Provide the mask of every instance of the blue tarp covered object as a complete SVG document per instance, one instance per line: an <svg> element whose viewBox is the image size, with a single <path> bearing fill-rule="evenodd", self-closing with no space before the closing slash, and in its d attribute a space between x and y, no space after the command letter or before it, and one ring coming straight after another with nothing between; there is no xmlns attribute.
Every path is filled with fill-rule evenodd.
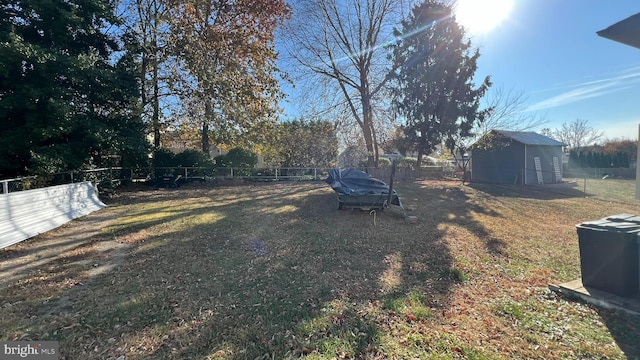
<svg viewBox="0 0 640 360"><path fill-rule="evenodd" d="M376 209L383 209L389 197L389 186L383 182L362 171L350 168L344 169L335 168L329 171L329 175L326 181L338 195L339 208L340 210L343 206ZM393 205L402 206L396 191L393 189L390 204Z"/></svg>

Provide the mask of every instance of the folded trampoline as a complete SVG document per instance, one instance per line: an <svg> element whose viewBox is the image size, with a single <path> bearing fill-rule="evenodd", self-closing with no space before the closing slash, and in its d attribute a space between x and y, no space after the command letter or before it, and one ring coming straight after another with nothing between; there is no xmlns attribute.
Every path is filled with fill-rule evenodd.
<svg viewBox="0 0 640 360"><path fill-rule="evenodd" d="M390 190L388 185L382 181L362 171L350 168L344 169L335 168L329 171L329 175L326 181L337 194L338 198L338 209L349 208L357 208L365 210L381 210L390 205L403 207L396 191L392 190L390 198L389 196Z"/></svg>

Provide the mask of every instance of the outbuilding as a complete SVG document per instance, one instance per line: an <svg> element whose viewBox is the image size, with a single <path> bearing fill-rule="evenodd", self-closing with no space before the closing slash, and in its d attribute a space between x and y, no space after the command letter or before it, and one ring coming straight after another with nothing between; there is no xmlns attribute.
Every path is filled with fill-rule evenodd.
<svg viewBox="0 0 640 360"><path fill-rule="evenodd" d="M558 183L562 181L562 168L563 148L565 144L543 135L533 132L496 130L492 130L472 146L471 151L472 156L471 165L471 180L475 182L506 184L524 184L528 185Z"/></svg>

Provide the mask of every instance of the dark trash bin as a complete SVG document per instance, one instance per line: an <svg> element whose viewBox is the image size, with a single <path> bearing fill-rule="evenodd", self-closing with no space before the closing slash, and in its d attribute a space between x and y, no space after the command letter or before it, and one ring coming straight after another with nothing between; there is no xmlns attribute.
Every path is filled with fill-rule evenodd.
<svg viewBox="0 0 640 360"><path fill-rule="evenodd" d="M619 214L598 220L586 222L577 225L577 230L579 241L580 259L583 285L592 288L620 296L627 297L632 296L638 292L639 284L638 237L640 233L640 217L628 214Z"/></svg>

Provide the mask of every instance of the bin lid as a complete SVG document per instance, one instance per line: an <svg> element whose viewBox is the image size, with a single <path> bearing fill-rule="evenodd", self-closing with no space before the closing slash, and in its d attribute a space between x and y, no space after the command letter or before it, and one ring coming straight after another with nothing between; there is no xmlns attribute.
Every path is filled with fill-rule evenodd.
<svg viewBox="0 0 640 360"><path fill-rule="evenodd" d="M640 216L639 216L632 214L617 214L615 215L611 215L604 218L603 219L614 221L624 221L631 222L640 221Z"/></svg>
<svg viewBox="0 0 640 360"><path fill-rule="evenodd" d="M577 225L578 228L586 228L627 233L640 232L640 221L637 222L633 221L625 221L621 219L617 219L613 221L608 218L604 218L599 220L583 222L583 223Z"/></svg>
<svg viewBox="0 0 640 360"><path fill-rule="evenodd" d="M635 215L631 214L619 214L615 215L612 215L605 218L606 220L615 221L628 222L640 224L640 216Z"/></svg>

